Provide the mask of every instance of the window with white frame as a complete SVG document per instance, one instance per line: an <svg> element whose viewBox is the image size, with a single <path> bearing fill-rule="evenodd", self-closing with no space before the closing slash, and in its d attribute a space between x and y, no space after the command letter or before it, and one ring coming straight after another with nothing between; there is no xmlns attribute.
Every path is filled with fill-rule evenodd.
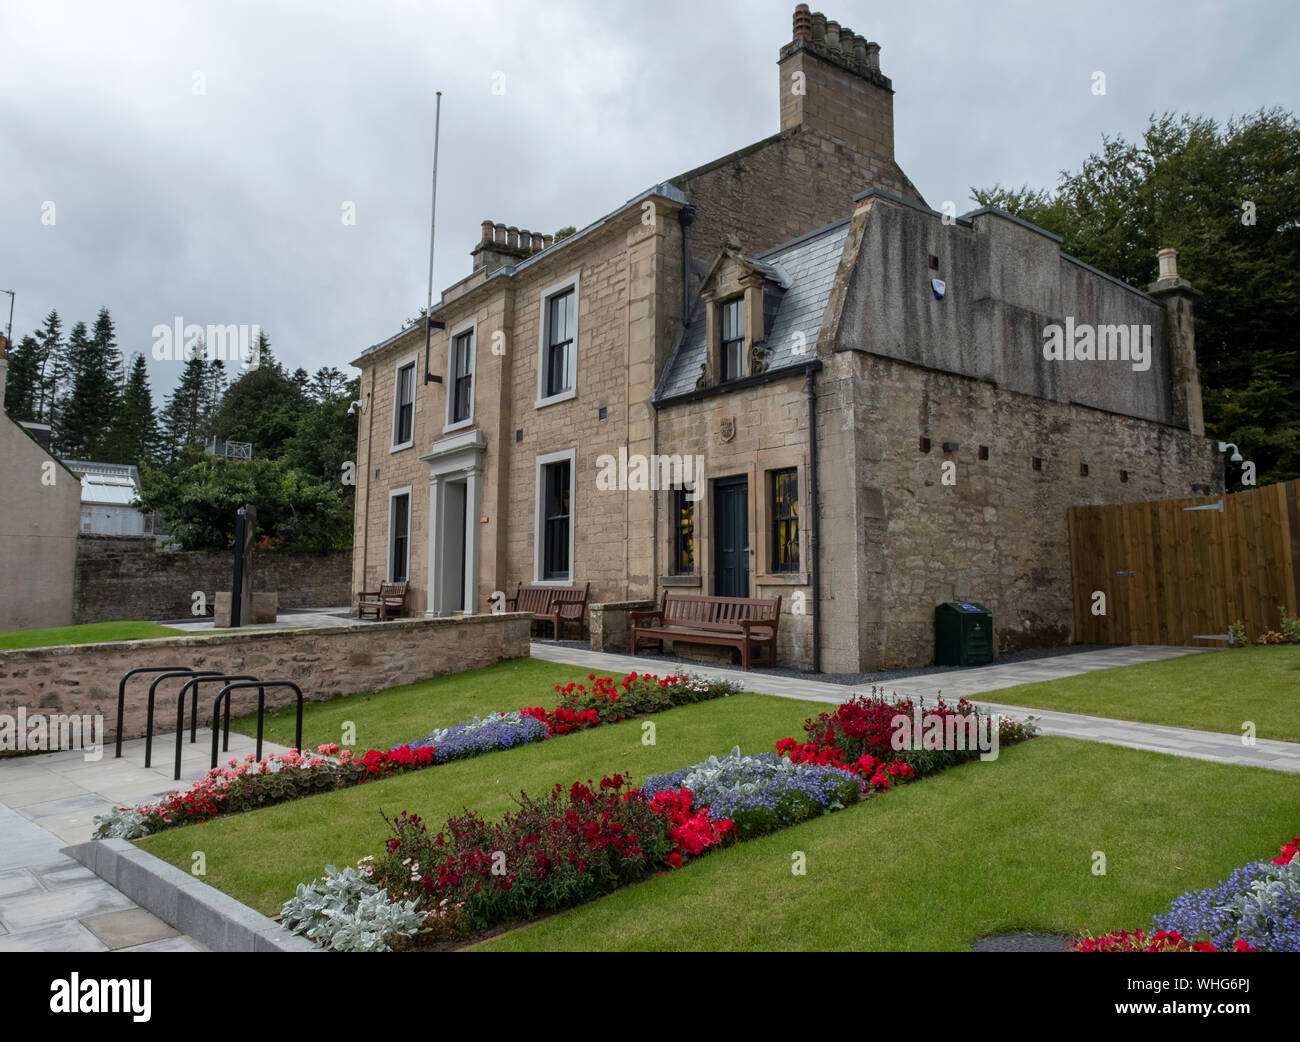
<svg viewBox="0 0 1300 1042"><path fill-rule="evenodd" d="M389 511L388 582L403 582L409 579L411 503L410 487L390 492Z"/></svg>
<svg viewBox="0 0 1300 1042"><path fill-rule="evenodd" d="M453 333L450 339L449 370L446 425L448 429L467 425L473 421L473 385L474 379L476 326L472 325L467 328Z"/></svg>
<svg viewBox="0 0 1300 1042"><path fill-rule="evenodd" d="M721 328L720 333L721 357L721 381L727 381L744 377L744 301L742 296L720 303Z"/></svg>
<svg viewBox="0 0 1300 1042"><path fill-rule="evenodd" d="M538 405L573 397L575 393L577 364L577 344L578 281L574 279L545 291L541 296L541 309L539 359Z"/></svg>
<svg viewBox="0 0 1300 1042"><path fill-rule="evenodd" d="M412 359L398 365L395 380L393 434L391 447L393 451L411 446L413 442L413 420L415 397L416 361Z"/></svg>
<svg viewBox="0 0 1300 1042"><path fill-rule="evenodd" d="M537 457L537 505L535 535L535 579L541 582L571 582L573 578L573 557L574 539L572 490L575 461L574 450Z"/></svg>

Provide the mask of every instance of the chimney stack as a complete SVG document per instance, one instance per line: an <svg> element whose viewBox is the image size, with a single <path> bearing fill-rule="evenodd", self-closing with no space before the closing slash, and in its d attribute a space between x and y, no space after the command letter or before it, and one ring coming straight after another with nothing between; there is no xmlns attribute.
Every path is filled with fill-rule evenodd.
<svg viewBox="0 0 1300 1042"><path fill-rule="evenodd" d="M804 128L832 138L860 152L894 160L893 93L891 81L880 72L879 44L819 12L811 12L807 4L799 4L794 10L792 39L780 50L779 67L781 131Z"/></svg>
<svg viewBox="0 0 1300 1042"><path fill-rule="evenodd" d="M1195 349L1194 318L1194 299L1202 294L1178 274L1177 251L1171 247L1158 250L1158 278L1146 291L1166 306L1165 339L1173 377L1172 391L1175 417L1194 434L1204 435L1203 402Z"/></svg>
<svg viewBox="0 0 1300 1042"><path fill-rule="evenodd" d="M550 246L553 237L484 219L481 223L482 239L471 252L473 259L473 272L484 268L489 271L521 261Z"/></svg>

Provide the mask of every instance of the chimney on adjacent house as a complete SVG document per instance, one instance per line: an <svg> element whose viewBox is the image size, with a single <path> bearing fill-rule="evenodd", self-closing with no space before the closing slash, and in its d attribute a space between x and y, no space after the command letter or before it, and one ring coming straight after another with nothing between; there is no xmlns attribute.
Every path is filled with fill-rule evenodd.
<svg viewBox="0 0 1300 1042"><path fill-rule="evenodd" d="M1188 281L1179 276L1177 265L1177 250L1170 248L1158 250L1158 279L1148 287L1147 293L1164 303L1166 310L1166 346L1171 364L1173 404L1176 418L1195 434L1204 435L1202 395L1195 349L1194 324L1194 298L1201 295Z"/></svg>
<svg viewBox="0 0 1300 1042"><path fill-rule="evenodd" d="M781 131L802 127L812 128L864 152L894 159L892 82L879 71L879 45L819 12L811 12L807 4L798 4L793 16L793 39L779 51Z"/></svg>
<svg viewBox="0 0 1300 1042"><path fill-rule="evenodd" d="M485 268L489 271L521 261L550 246L554 240L552 236L485 220L481 222L482 238L471 252L473 259L473 272Z"/></svg>

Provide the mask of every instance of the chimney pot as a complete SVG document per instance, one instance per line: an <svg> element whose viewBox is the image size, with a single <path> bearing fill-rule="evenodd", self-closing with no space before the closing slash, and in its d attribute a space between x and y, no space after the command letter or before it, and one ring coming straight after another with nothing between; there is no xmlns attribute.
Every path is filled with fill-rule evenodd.
<svg viewBox="0 0 1300 1042"><path fill-rule="evenodd" d="M793 38L810 40L812 35L812 18L808 4L799 4L795 9L793 17Z"/></svg>
<svg viewBox="0 0 1300 1042"><path fill-rule="evenodd" d="M814 12L812 16L812 42L817 45L821 46L825 46L826 38L826 27L827 23L825 15L821 12Z"/></svg>
<svg viewBox="0 0 1300 1042"><path fill-rule="evenodd" d="M546 247L544 247L544 236L540 233L531 233L531 249L535 252L539 252Z"/></svg>
<svg viewBox="0 0 1300 1042"><path fill-rule="evenodd" d="M862 36L858 36L854 38L853 55L854 64L859 72L863 71L868 67L867 50L867 40Z"/></svg>
<svg viewBox="0 0 1300 1042"><path fill-rule="evenodd" d="M505 244L507 240L507 230L504 223L498 223L494 225L494 242L497 244Z"/></svg>
<svg viewBox="0 0 1300 1042"><path fill-rule="evenodd" d="M826 47L833 52L837 52L840 48L840 26L838 22L829 19L826 23Z"/></svg>
<svg viewBox="0 0 1300 1042"><path fill-rule="evenodd" d="M549 248L553 245L554 239L553 234L543 234L543 248Z"/></svg>
<svg viewBox="0 0 1300 1042"><path fill-rule="evenodd" d="M517 227L510 225L507 229L507 244L509 248L517 249L519 244L519 231Z"/></svg>
<svg viewBox="0 0 1300 1042"><path fill-rule="evenodd" d="M880 47L879 43L869 42L866 45L866 60L868 69L875 72L879 72L880 68L879 57Z"/></svg>
<svg viewBox="0 0 1300 1042"><path fill-rule="evenodd" d="M1173 248L1163 248L1158 251L1159 275L1160 280L1178 278L1177 263L1177 250Z"/></svg>
<svg viewBox="0 0 1300 1042"><path fill-rule="evenodd" d="M493 222L489 220L485 220L481 223L482 233L482 243L491 243L493 238Z"/></svg>

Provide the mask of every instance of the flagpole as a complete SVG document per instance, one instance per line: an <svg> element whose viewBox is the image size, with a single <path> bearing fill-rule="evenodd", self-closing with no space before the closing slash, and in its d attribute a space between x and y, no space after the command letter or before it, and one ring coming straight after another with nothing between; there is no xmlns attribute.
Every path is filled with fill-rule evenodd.
<svg viewBox="0 0 1300 1042"><path fill-rule="evenodd" d="M431 373L430 358L430 346L432 323L431 318L434 260L438 151L440 131L440 117L441 91L436 91L435 140L433 167L428 281L426 311L424 318L425 334L425 368L424 383L435 382L442 383L442 377Z"/></svg>

